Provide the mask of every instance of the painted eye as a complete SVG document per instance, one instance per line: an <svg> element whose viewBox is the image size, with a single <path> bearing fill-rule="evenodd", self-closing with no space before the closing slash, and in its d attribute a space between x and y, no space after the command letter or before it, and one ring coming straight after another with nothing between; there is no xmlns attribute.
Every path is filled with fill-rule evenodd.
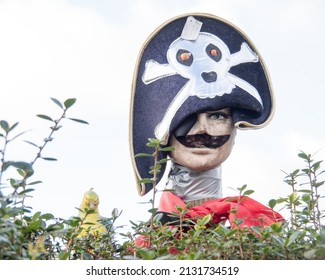
<svg viewBox="0 0 325 280"><path fill-rule="evenodd" d="M210 117L210 119L215 120L224 120L225 118L226 117L218 113L214 113L216 114L211 114Z"/></svg>
<svg viewBox="0 0 325 280"><path fill-rule="evenodd" d="M222 56L222 54L219 48L213 44L209 44L206 48L206 52L209 57L215 61L218 62L221 60Z"/></svg>
<svg viewBox="0 0 325 280"><path fill-rule="evenodd" d="M227 114L222 112L214 112L216 113L211 113L209 116L210 119L212 120L225 121L229 119L230 119L230 115Z"/></svg>
<svg viewBox="0 0 325 280"><path fill-rule="evenodd" d="M176 55L176 58L179 63L184 65L189 66L193 63L193 57L192 53L187 50L183 49L179 49Z"/></svg>

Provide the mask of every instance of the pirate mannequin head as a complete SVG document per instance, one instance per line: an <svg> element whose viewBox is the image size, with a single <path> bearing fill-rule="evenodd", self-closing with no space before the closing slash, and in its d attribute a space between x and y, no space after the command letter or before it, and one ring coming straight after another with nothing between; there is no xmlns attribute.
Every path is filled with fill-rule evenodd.
<svg viewBox="0 0 325 280"><path fill-rule="evenodd" d="M222 19L206 14L191 14L175 18L160 26L146 41L140 53L136 66L132 90L130 129L131 154L137 179L148 177L148 172L152 163L148 157L133 158L136 153L152 152L146 145L148 138L157 138L165 145L174 146L175 150L169 155L163 152L158 155L160 159L170 156L173 163L169 178L169 185L186 201L208 196L221 197L221 186L215 187L214 182L220 180L220 165L230 155L237 129L251 129L264 127L270 120L274 109L272 92L269 78L263 62L256 49L244 33L236 27ZM151 190L151 185L140 184L137 189L142 196ZM205 182L206 190L199 190L198 185L202 185L202 177ZM163 175L164 169L158 176L158 182ZM202 195L197 193L202 191Z"/></svg>

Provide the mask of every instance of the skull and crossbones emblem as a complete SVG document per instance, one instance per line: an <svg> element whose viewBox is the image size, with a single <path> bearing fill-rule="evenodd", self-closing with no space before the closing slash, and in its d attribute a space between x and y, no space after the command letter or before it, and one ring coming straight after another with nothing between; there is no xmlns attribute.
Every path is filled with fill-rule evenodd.
<svg viewBox="0 0 325 280"><path fill-rule="evenodd" d="M239 51L231 54L229 49L225 43L217 36L206 32L197 32L196 40L189 40L179 37L174 41L170 45L167 52L167 64L161 64L151 59L146 62L145 69L142 80L146 85L169 76L176 75L180 75L188 80L176 95L170 104L161 122L156 126L155 131L156 136L164 145L168 141L170 125L175 114L189 96L196 96L201 99L208 98L212 98L226 94L231 94L235 86L239 87L256 99L263 108L263 102L258 92L255 87L246 81L230 73L231 67L244 63L255 62L259 61L258 55L250 48L246 42L243 42Z"/></svg>

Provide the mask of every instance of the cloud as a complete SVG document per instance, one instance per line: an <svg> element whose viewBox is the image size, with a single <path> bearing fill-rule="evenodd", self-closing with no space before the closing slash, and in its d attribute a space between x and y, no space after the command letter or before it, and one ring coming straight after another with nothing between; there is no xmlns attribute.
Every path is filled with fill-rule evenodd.
<svg viewBox="0 0 325 280"><path fill-rule="evenodd" d="M84 97L91 101L90 96L102 94L108 100L109 77L111 69L109 61L115 56L110 52L111 38L115 35L101 17L89 10L73 7L62 1L47 1L16 1L3 3L0 12L0 33L3 42L0 47L0 75L2 79L0 86L1 93L6 97L6 103L19 112L22 106L26 108L26 104L35 108L35 102L45 96L63 97L70 96ZM1 108L3 113L7 108Z"/></svg>
<svg viewBox="0 0 325 280"><path fill-rule="evenodd" d="M33 1L12 1L0 2L0 35L2 42L0 46L0 85L1 101L0 105L1 119L5 119L12 123L20 120L22 130L33 128L32 136L28 134L26 138L43 135L43 139L49 132L48 128L50 124L36 118L36 114L41 113L51 115L58 115L58 107L48 99L53 97L63 100L75 96L79 102L71 110L70 117L79 117L85 119L92 124L88 128L82 127L78 124L65 123L63 129L56 134L55 139L45 152L61 159L59 166L55 163L50 166L43 162L47 169L37 166L40 171L37 175L47 178L46 185L39 191L40 195L46 197L52 191L57 194L66 185L71 186L67 191L67 197L72 196L74 191L79 188L87 188L93 177L100 177L90 164L87 169L87 163L92 161L99 165L106 165L106 169L113 165L117 157L113 155L108 160L99 156L108 154L107 150L121 137L121 131L126 132L122 136L125 141L120 141L126 146L123 150L127 150L127 117L128 107L123 101L129 98L130 78L122 84L119 81L123 74L115 72L115 65L118 65L119 57L117 56L118 44L113 43L119 38L106 21L91 10L73 6L64 1ZM25 149L18 149L11 155L26 159ZM90 178L84 180L88 169ZM46 207L54 207L51 200ZM119 150L110 149L110 153L114 152ZM57 187L59 178L61 186ZM42 137L35 141L42 141ZM120 114L121 109L124 114Z"/></svg>
<svg viewBox="0 0 325 280"><path fill-rule="evenodd" d="M324 147L325 139L317 138L313 136L302 134L304 133L299 133L296 131L291 132L290 129L282 138L282 144L285 149L290 153L296 156L297 152L302 151L308 154L310 154L316 157L317 158L325 158L325 152Z"/></svg>

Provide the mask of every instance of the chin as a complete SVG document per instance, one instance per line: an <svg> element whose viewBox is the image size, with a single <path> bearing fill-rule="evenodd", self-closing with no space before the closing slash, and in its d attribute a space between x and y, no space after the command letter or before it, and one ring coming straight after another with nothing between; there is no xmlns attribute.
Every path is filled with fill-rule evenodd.
<svg viewBox="0 0 325 280"><path fill-rule="evenodd" d="M204 163L204 162L202 163L196 163L192 165L193 164L187 164L186 167L192 170L199 171L205 171L210 170L214 168L219 165L212 164L208 162Z"/></svg>

